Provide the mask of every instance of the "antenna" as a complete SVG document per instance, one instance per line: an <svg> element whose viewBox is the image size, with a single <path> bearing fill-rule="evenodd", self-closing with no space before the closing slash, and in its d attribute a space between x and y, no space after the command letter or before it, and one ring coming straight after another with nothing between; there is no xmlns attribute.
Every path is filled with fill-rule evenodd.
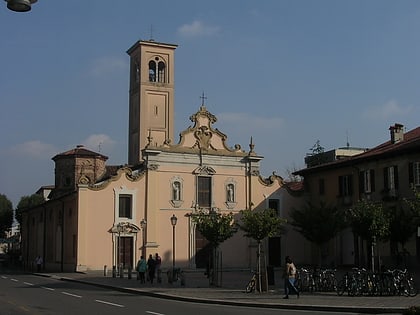
<svg viewBox="0 0 420 315"><path fill-rule="evenodd" d="M98 147L98 153L102 152L101 151L101 146L103 142L101 142L103 141L99 142Z"/></svg>
<svg viewBox="0 0 420 315"><path fill-rule="evenodd" d="M154 41L153 36L153 26L151 23L150 30L150 41Z"/></svg>

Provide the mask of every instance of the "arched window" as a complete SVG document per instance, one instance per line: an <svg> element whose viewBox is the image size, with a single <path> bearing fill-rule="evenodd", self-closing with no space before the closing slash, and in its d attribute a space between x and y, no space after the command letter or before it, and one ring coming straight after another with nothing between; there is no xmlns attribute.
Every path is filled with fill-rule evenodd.
<svg viewBox="0 0 420 315"><path fill-rule="evenodd" d="M156 82L156 65L155 61L150 61L149 64L149 81L152 82Z"/></svg>
<svg viewBox="0 0 420 315"><path fill-rule="evenodd" d="M154 60L149 61L149 81L152 82L166 83L167 82L166 73L166 65L164 61L163 62L161 58L155 56Z"/></svg>
<svg viewBox="0 0 420 315"><path fill-rule="evenodd" d="M159 60L158 67L158 82L164 83L165 81L165 71L166 67L164 62L160 61Z"/></svg>

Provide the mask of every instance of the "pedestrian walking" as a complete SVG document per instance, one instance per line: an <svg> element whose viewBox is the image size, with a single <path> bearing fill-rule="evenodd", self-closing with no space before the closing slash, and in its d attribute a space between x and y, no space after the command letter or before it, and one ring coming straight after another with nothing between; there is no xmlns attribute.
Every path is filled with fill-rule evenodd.
<svg viewBox="0 0 420 315"><path fill-rule="evenodd" d="M292 260L290 256L286 256L285 261L284 280L284 286L285 294L284 299L288 299L290 293L293 293L297 295L297 298L299 298L299 292L297 288L295 287L296 277L296 267Z"/></svg>
<svg viewBox="0 0 420 315"><path fill-rule="evenodd" d="M147 262L148 276L151 283L152 285L155 275L155 266L156 268L155 260L153 258L152 254L150 254L148 259Z"/></svg>
<svg viewBox="0 0 420 315"><path fill-rule="evenodd" d="M143 256L142 255L138 262L136 268L138 275L138 280L140 280L140 283L143 284L145 283L145 274L147 270L147 263Z"/></svg>
<svg viewBox="0 0 420 315"><path fill-rule="evenodd" d="M158 283L160 283L162 282L161 273L161 258L157 252L155 255L155 265L157 280Z"/></svg>

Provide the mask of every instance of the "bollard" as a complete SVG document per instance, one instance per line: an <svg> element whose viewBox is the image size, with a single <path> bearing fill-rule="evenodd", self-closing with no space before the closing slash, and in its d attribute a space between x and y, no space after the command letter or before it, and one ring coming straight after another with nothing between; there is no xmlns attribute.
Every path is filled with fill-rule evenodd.
<svg viewBox="0 0 420 315"><path fill-rule="evenodd" d="M131 279L132 277L132 270L131 266L128 266L128 279Z"/></svg>
<svg viewBox="0 0 420 315"><path fill-rule="evenodd" d="M172 284L173 280L172 272L170 268L167 272L168 282L170 284Z"/></svg>
<svg viewBox="0 0 420 315"><path fill-rule="evenodd" d="M106 278L107 274L107 265L104 265L104 275Z"/></svg>
<svg viewBox="0 0 420 315"><path fill-rule="evenodd" d="M183 271L182 269L180 272L180 283L182 287L183 285L183 288L186 284L186 277L184 272Z"/></svg>
<svg viewBox="0 0 420 315"><path fill-rule="evenodd" d="M162 276L161 274L162 272L160 268L157 270L157 282L160 283L162 282Z"/></svg>
<svg viewBox="0 0 420 315"><path fill-rule="evenodd" d="M123 266L122 263L119 267L119 274L120 278L123 278L124 276Z"/></svg>
<svg viewBox="0 0 420 315"><path fill-rule="evenodd" d="M116 278L116 266L113 266L112 269L112 277L115 278Z"/></svg>

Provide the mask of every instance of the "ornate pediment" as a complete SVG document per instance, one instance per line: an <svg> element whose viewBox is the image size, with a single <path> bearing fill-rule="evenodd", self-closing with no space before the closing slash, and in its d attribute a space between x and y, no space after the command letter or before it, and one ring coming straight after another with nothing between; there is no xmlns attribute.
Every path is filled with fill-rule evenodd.
<svg viewBox="0 0 420 315"><path fill-rule="evenodd" d="M119 233L123 234L136 233L141 230L140 229L140 228L134 224L133 224L129 222L120 222L118 223L113 225L108 231L110 233Z"/></svg>
<svg viewBox="0 0 420 315"><path fill-rule="evenodd" d="M198 166L193 172L193 174L202 175L212 175L216 174L216 172L212 167L208 166Z"/></svg>

